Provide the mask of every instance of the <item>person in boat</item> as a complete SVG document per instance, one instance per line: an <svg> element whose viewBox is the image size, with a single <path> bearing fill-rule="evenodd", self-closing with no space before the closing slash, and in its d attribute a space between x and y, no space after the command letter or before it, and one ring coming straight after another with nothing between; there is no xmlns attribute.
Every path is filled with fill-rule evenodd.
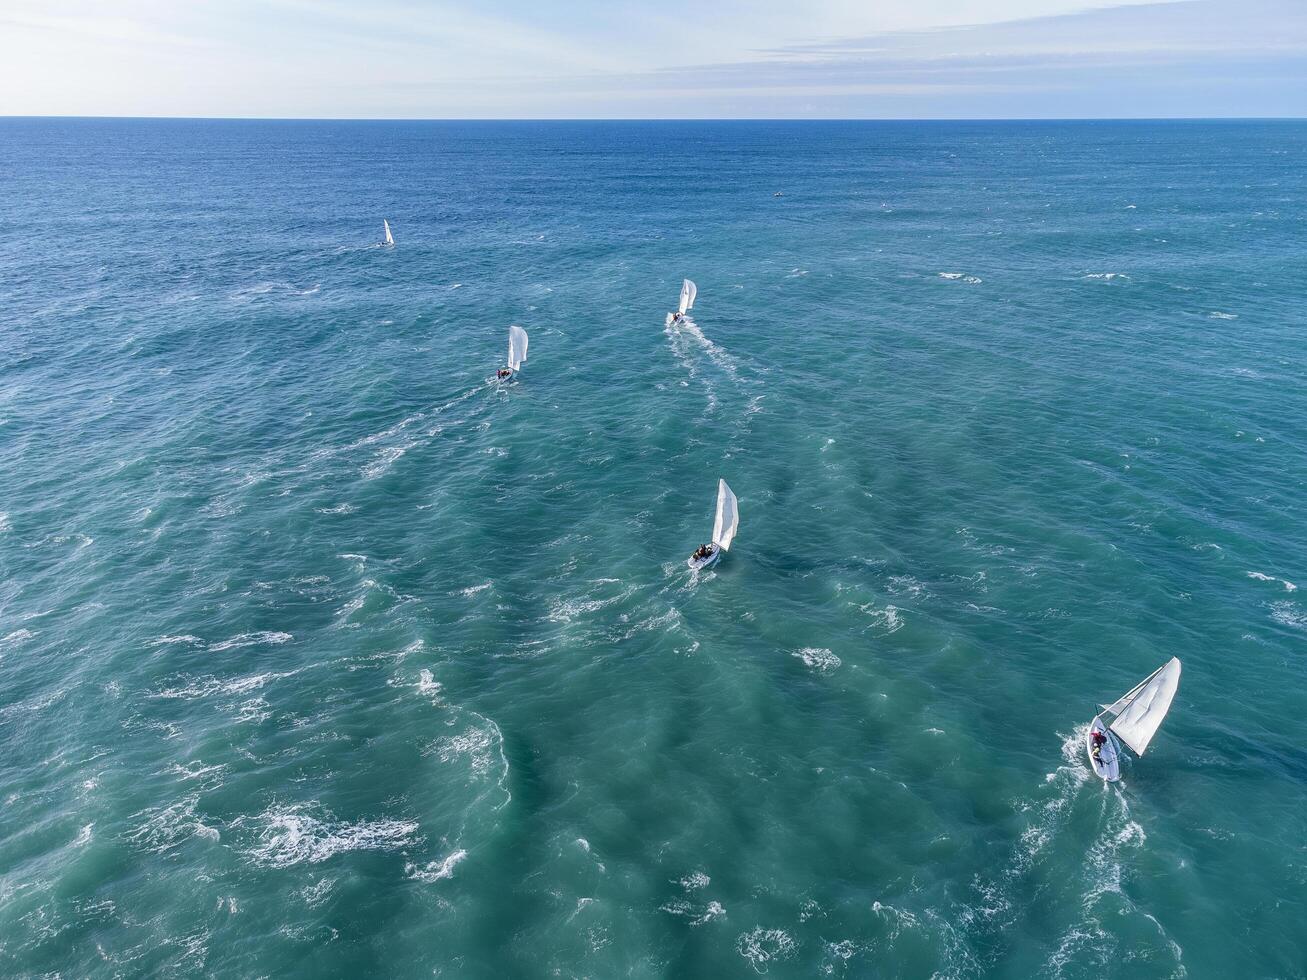
<svg viewBox="0 0 1307 980"><path fill-rule="evenodd" d="M708 558L713 552L713 547L708 544L701 544L692 556L694 560L702 560Z"/></svg>
<svg viewBox="0 0 1307 980"><path fill-rule="evenodd" d="M672 316L672 322L677 323L685 318L685 314L678 312L674 312Z"/></svg>
<svg viewBox="0 0 1307 980"><path fill-rule="evenodd" d="M1101 761L1100 755L1102 746L1106 743L1107 739L1105 734L1102 731L1096 730L1091 733L1091 753L1095 761Z"/></svg>
<svg viewBox="0 0 1307 980"><path fill-rule="evenodd" d="M497 371L497 379L504 379L512 377L513 371L507 368L502 368Z"/></svg>

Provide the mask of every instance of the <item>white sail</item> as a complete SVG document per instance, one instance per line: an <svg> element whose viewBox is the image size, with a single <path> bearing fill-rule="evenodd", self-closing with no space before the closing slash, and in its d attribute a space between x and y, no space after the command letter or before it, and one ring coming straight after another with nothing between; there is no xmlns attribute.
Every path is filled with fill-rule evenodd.
<svg viewBox="0 0 1307 980"><path fill-rule="evenodd" d="M1178 658L1173 658L1112 705L1107 707L1104 713L1116 716L1108 727L1137 754L1142 756L1169 710L1177 690L1181 672L1181 663Z"/></svg>
<svg viewBox="0 0 1307 980"><path fill-rule="evenodd" d="M724 480L719 480L719 486L715 521L713 533L713 543L723 551L728 551L738 528L738 506L736 497Z"/></svg>
<svg viewBox="0 0 1307 980"><path fill-rule="evenodd" d="M693 308L695 298L697 294L697 288L694 282L688 279L684 279L681 294L680 292L679 312L683 314Z"/></svg>
<svg viewBox="0 0 1307 980"><path fill-rule="evenodd" d="M515 372L519 370L523 362L527 359L528 337L526 331L519 326L512 325L509 332L508 368Z"/></svg>
<svg viewBox="0 0 1307 980"><path fill-rule="evenodd" d="M384 232L385 238L385 244L390 245L394 245L394 241L388 221L389 220L383 219Z"/></svg>

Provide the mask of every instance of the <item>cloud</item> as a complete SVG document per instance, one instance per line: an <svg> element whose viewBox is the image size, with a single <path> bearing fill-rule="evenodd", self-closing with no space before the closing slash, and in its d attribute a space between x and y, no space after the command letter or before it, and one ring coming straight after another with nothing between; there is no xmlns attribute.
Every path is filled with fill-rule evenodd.
<svg viewBox="0 0 1307 980"><path fill-rule="evenodd" d="M0 114L51 114L387 117L655 117L1179 115L1307 115L1307 0L1182 0L1097 4L1087 0L833 0L801 6L785 0L723 0L710 6L685 0L532 2L525 0L384 0L366 5L340 0L120 0L111 5L84 0L8 0L0 17Z"/></svg>

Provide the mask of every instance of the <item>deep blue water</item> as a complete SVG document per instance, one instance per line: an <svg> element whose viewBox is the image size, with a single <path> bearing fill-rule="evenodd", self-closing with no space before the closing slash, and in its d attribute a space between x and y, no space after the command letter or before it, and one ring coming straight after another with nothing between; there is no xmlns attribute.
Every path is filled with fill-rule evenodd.
<svg viewBox="0 0 1307 980"><path fill-rule="evenodd" d="M1307 346L1307 123L359 123L0 119L0 975L588 976L1301 977L1307 974ZM1185 663L1179 695L1153 746L1109 789L1088 771L1080 741L1098 702L1112 700L1173 655ZM683 559L709 533L718 476L740 496L740 535L715 571L691 577ZM530 357L516 384L493 385L510 322L530 331ZM700 287L691 325L665 326L684 275ZM376 247L386 217L398 247Z"/></svg>

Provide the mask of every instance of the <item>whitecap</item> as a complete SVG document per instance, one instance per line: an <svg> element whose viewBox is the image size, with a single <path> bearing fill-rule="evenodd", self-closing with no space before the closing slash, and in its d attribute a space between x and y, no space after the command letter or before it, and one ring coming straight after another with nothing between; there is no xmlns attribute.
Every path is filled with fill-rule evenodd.
<svg viewBox="0 0 1307 980"><path fill-rule="evenodd" d="M328 515L343 514L350 514L356 512L358 508L354 505L349 503L342 503L329 507L324 507L314 508L317 513Z"/></svg>
<svg viewBox="0 0 1307 980"><path fill-rule="evenodd" d="M326 816L319 818L308 812L309 806L297 805L271 807L254 819L261 824L257 834L258 843L245 852L250 861L268 867L283 868L302 863L317 864L346 852L365 850L394 850L420 843L417 821L387 818L354 822L335 821Z"/></svg>
<svg viewBox="0 0 1307 980"><path fill-rule="evenodd" d="M1231 320L1238 319L1238 315L1227 313L1214 311L1209 313L1209 318L1225 320Z"/></svg>
<svg viewBox="0 0 1307 980"><path fill-rule="evenodd" d="M418 693L426 695L438 695L442 688L441 683L434 680L432 672L428 669L422 669L419 674Z"/></svg>
<svg viewBox="0 0 1307 980"><path fill-rule="evenodd" d="M452 877L456 865L468 856L466 850L458 849L451 853L441 861L428 863L424 868L419 868L415 865L411 864L406 865L406 872L411 879L429 883Z"/></svg>
<svg viewBox="0 0 1307 980"><path fill-rule="evenodd" d="M181 643L193 645L203 645L204 641L200 638L194 635L186 634L187 635L167 636L159 637L149 642L146 646L153 647Z"/></svg>
<svg viewBox="0 0 1307 980"><path fill-rule="evenodd" d="M1250 571L1246 573L1249 578L1265 582L1277 582L1283 585L1286 592L1293 592L1297 590L1297 586L1293 583L1261 572L1254 571Z"/></svg>
<svg viewBox="0 0 1307 980"><path fill-rule="evenodd" d="M1307 630L1307 615L1297 605L1292 602L1286 600L1274 603L1270 606L1272 619L1279 624L1296 629Z"/></svg>
<svg viewBox="0 0 1307 980"><path fill-rule="evenodd" d="M760 926L739 936L736 943L737 952L748 961L754 970L759 973L766 973L769 963L786 959L793 955L797 948L796 942L783 929L766 929Z"/></svg>
<svg viewBox="0 0 1307 980"><path fill-rule="evenodd" d="M250 633L240 634L228 640L219 642L209 647L212 652L220 652L225 650L260 645L279 645L294 639L291 634L279 631L259 631Z"/></svg>
<svg viewBox="0 0 1307 980"><path fill-rule="evenodd" d="M36 636L37 634L25 628L18 628L0 639L0 650L8 649Z"/></svg>
<svg viewBox="0 0 1307 980"><path fill-rule="evenodd" d="M792 656L801 659L805 665L821 673L828 673L838 668L842 663L841 659L830 650L823 648L804 648L792 653Z"/></svg>
<svg viewBox="0 0 1307 980"><path fill-rule="evenodd" d="M160 854L169 852L191 837L198 836L216 842L220 837L218 830L207 826L195 815L198 795L192 795L169 805L149 808L133 815L132 820L144 819L137 827L125 835L125 839L153 853Z"/></svg>

